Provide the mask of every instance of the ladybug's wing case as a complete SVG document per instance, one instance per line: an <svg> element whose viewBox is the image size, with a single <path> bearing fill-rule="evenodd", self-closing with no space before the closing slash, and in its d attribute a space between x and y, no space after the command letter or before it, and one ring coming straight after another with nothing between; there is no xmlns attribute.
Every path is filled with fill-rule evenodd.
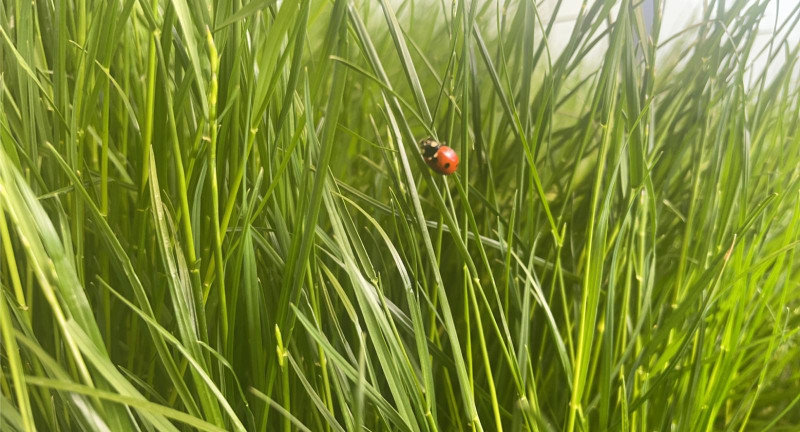
<svg viewBox="0 0 800 432"><path fill-rule="evenodd" d="M441 146L436 153L433 160L429 163L439 174L450 175L456 171L459 163L459 158L456 152L448 146Z"/></svg>

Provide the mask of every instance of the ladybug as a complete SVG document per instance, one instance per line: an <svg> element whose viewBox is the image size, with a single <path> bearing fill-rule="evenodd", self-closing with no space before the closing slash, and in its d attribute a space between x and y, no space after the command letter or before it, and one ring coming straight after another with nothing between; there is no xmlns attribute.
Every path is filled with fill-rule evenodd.
<svg viewBox="0 0 800 432"><path fill-rule="evenodd" d="M423 158L430 168L440 174L449 175L456 171L460 160L456 152L451 148L438 142L431 138L421 140L420 145Z"/></svg>

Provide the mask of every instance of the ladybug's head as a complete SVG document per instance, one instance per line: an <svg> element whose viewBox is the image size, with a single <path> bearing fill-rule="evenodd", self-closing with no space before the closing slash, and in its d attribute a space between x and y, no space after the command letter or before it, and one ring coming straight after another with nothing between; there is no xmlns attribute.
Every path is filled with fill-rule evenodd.
<svg viewBox="0 0 800 432"><path fill-rule="evenodd" d="M422 139L419 144L423 157L427 160L432 159L441 146L441 144L432 138Z"/></svg>

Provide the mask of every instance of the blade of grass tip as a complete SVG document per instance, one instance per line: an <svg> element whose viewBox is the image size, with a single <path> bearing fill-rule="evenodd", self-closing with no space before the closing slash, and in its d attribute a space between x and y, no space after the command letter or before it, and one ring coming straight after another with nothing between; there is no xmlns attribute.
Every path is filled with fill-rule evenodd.
<svg viewBox="0 0 800 432"><path fill-rule="evenodd" d="M618 393L621 409L621 419L622 419L620 428L621 432L628 432L630 429L629 421L630 421L628 406L628 397L626 391L625 376L621 372L619 377L620 381Z"/></svg>
<svg viewBox="0 0 800 432"><path fill-rule="evenodd" d="M275 331L276 349L278 360L278 366L281 371L281 383L283 406L287 412L291 410L291 401L289 381L289 371L286 359L288 352L284 347L281 334L279 327L275 324ZM285 418L284 425L284 432L291 432L291 422L289 418Z"/></svg>

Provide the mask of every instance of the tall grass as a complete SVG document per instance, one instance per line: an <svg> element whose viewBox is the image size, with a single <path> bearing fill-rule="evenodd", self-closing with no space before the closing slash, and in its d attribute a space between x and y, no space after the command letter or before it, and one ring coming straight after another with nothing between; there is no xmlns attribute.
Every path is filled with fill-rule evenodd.
<svg viewBox="0 0 800 432"><path fill-rule="evenodd" d="M265 0L13 1L0 1L0 337L0 429L58 431L292 430L793 431L800 426L800 198L800 89L798 49L787 36L799 26L800 5L766 0L710 0L699 23L671 40L660 38L662 2L648 26L639 1L585 1L568 27L555 22L564 2L487 2ZM463 160L457 174L444 178L429 170L415 146L428 135L453 147ZM567 27L564 50L551 50L550 41ZM780 5L776 21L765 19L767 8Z"/></svg>

